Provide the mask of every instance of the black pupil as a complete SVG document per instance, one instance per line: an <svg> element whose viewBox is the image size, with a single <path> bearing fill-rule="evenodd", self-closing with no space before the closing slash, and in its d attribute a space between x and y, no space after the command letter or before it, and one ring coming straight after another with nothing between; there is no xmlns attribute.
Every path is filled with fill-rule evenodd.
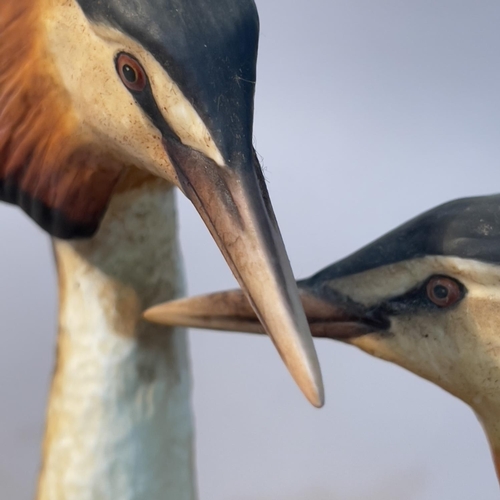
<svg viewBox="0 0 500 500"><path fill-rule="evenodd" d="M447 298L448 294L449 293L447 288L445 286L441 285L436 285L433 290L435 297L439 299L443 299Z"/></svg>
<svg viewBox="0 0 500 500"><path fill-rule="evenodd" d="M123 75L127 81L131 83L135 83L137 79L137 75L135 70L129 65L125 64L122 68L122 71Z"/></svg>

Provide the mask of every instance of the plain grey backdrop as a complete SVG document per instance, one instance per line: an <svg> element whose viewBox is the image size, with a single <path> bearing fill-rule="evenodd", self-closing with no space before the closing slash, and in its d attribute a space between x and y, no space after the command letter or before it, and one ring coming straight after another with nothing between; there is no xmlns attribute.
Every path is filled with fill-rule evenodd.
<svg viewBox="0 0 500 500"><path fill-rule="evenodd" d="M457 197L492 193L500 191L500 3L496 0L259 0L262 29L256 105L255 143L263 161L273 202L297 277L304 277L352 251L423 210ZM194 331L191 335L200 497L205 500L497 500L498 489L486 441L472 412L458 400L401 369L365 355L353 348L328 341L317 341L326 387L327 405L321 412L310 407L299 393L267 338ZM44 417L45 401L52 370L55 344L56 286L49 239L17 209L0 205L0 332L0 499L23 500L33 496ZM179 195L182 241L191 295L235 286L234 280L194 209Z"/></svg>

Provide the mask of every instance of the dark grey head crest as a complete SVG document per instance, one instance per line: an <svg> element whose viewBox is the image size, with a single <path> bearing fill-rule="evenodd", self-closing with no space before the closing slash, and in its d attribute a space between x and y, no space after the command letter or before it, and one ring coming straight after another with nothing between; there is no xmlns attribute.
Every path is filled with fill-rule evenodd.
<svg viewBox="0 0 500 500"><path fill-rule="evenodd" d="M93 21L114 27L137 41L151 53L180 87L207 125L223 156L231 162L231 151L242 151L251 146L253 114L253 102L255 86L259 28L258 14L253 0L77 0L87 17ZM233 143L228 144L228 126L232 131Z"/></svg>
<svg viewBox="0 0 500 500"><path fill-rule="evenodd" d="M500 194L490 196L466 198L452 201L432 209L407 222L346 258L324 269L307 280L311 285L354 274L394 263L426 256L454 256L489 263L500 264Z"/></svg>

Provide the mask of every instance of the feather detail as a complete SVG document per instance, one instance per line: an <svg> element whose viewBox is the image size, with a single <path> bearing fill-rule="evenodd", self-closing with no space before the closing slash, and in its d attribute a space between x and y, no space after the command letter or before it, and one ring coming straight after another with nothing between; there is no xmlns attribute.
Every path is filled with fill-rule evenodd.
<svg viewBox="0 0 500 500"><path fill-rule="evenodd" d="M96 231L107 207L114 188L123 170L122 163L98 145L80 129L77 117L73 112L69 96L60 83L48 52L45 48L43 33L40 24L44 3L37 0L1 0L0 5L0 200L19 205L36 223L53 236L64 238L90 237Z"/></svg>

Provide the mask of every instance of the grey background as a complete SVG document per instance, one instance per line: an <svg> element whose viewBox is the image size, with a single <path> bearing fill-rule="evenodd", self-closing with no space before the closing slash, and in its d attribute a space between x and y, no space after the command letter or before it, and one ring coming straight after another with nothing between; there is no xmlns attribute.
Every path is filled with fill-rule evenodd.
<svg viewBox="0 0 500 500"><path fill-rule="evenodd" d="M500 5L499 1L462 0L259 0L262 28L256 109L256 146L263 159L271 194L296 275L302 278L352 251L424 209L457 197L497 192L500 187ZM485 438L472 412L465 405L432 385L400 369L345 346L326 341L316 342L326 383L327 406L322 412L309 407L296 389L268 339L197 331L191 334L195 391L200 495L202 500L492 500L498 498L498 489ZM56 286L49 241L19 210L4 205L0 209L0 308L2 344L0 360L0 498L29 499L34 488L47 391L52 368L55 340ZM194 210L180 198L182 236L190 294L233 287L235 282Z"/></svg>

